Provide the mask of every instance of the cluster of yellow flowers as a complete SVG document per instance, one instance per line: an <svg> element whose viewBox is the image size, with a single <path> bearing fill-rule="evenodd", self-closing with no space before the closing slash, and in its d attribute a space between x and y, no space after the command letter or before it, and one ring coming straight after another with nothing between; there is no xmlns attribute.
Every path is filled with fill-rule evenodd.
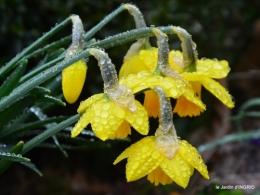
<svg viewBox="0 0 260 195"><path fill-rule="evenodd" d="M201 100L201 84L229 108L235 107L230 94L215 79L225 78L230 70L227 61L221 61L206 59L197 60L197 55L194 44L186 31L178 27L172 29L181 39L184 44L182 44L183 53L179 51L169 51L168 40L167 35L156 28L152 29L157 39L158 48L150 47L148 39L141 39L131 47L125 58L119 74L119 81L114 66L106 53L100 49L90 48L89 53L95 57L98 61L104 83L104 93L94 95L86 100L81 102L77 112L83 115L73 129L70 136L75 137L90 123L93 130L97 137L103 140L118 138L125 138L132 133L130 125L142 135L147 135L149 131L148 117L152 116L155 118L159 117L159 126L154 136L148 136L139 141L128 148L115 160L114 165L123 159L128 158L126 169L126 173L127 181L134 181L148 175L148 180L156 185L160 184L171 184L173 181L184 188L188 185L191 176L195 167L204 178L209 179L207 168L197 150L186 141L178 138L173 124L172 117L173 113L177 113L180 117L189 116L197 116L207 108ZM64 96L69 103L75 102L80 94L84 82L87 69L84 60L77 62L63 71L63 86ZM78 39L71 46L67 53L79 52L79 50L75 50L74 46L81 44L84 31L82 29L78 34L73 32ZM134 99L134 94L140 92L145 92L144 108L138 101ZM170 97L178 100L173 110L169 101ZM131 10L132 15L137 8L132 5L127 5L126 8Z"/></svg>

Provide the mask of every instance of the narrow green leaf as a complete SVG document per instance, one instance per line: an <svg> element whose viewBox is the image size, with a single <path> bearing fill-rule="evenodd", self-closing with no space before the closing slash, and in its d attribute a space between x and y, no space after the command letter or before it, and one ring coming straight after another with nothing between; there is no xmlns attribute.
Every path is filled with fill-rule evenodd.
<svg viewBox="0 0 260 195"><path fill-rule="evenodd" d="M44 87L38 86L37 86L31 90L30 93L33 94L37 95L41 94L41 95L50 93L51 91L48 89Z"/></svg>
<svg viewBox="0 0 260 195"><path fill-rule="evenodd" d="M44 33L44 35L38 39L33 43L31 45L24 49L18 54L10 61L4 66L0 68L0 77L1 77L7 73L13 68L15 67L17 62L21 60L25 55L31 52L37 48L37 47L43 43L48 39L55 34L64 27L71 22L71 20L69 16L68 18L54 27L48 32L46 33Z"/></svg>
<svg viewBox="0 0 260 195"><path fill-rule="evenodd" d="M29 168L39 175L39 176L43 176L42 175L41 171L32 163L30 162L20 162L21 164Z"/></svg>
<svg viewBox="0 0 260 195"><path fill-rule="evenodd" d="M44 71L49 68L58 63L59 62L64 59L64 56L61 56L51 61L36 68L32 70L20 79L19 85L20 84L21 84L27 81L43 71Z"/></svg>
<svg viewBox="0 0 260 195"><path fill-rule="evenodd" d="M26 96L17 101L12 105L4 110L0 112L0 130L5 125L15 118L15 117L19 115L27 108L33 105L35 100L34 96L30 95Z"/></svg>
<svg viewBox="0 0 260 195"><path fill-rule="evenodd" d="M57 58L63 53L64 53L65 49L64 48L60 48L55 51L49 54L49 55L46 60L46 62L49 62Z"/></svg>
<svg viewBox="0 0 260 195"><path fill-rule="evenodd" d="M72 124L79 120L79 118L82 116L79 114L77 114L64 121L49 129L45 131L41 134L38 135L24 145L24 147L22 151L22 154L24 154L44 141L53 135L67 127Z"/></svg>
<svg viewBox="0 0 260 195"><path fill-rule="evenodd" d="M18 162L26 162L30 161L30 159L23 157L21 156L23 155L12 153L10 153L0 152L0 158L4 160L6 160Z"/></svg>
<svg viewBox="0 0 260 195"><path fill-rule="evenodd" d="M67 152L63 149L58 140L55 134L54 136L53 134L52 138L54 141L55 145L59 148L63 155L67 158L68 156Z"/></svg>
<svg viewBox="0 0 260 195"><path fill-rule="evenodd" d="M4 96L5 96L9 95L16 86L18 83L20 79L24 73L27 66L28 60L24 60L10 75L1 86L0 89L0 98Z"/></svg>
<svg viewBox="0 0 260 195"><path fill-rule="evenodd" d="M43 96L35 100L38 102L51 102L62 106L66 106L66 103L61 100L56 98L52 96L46 95Z"/></svg>
<svg viewBox="0 0 260 195"><path fill-rule="evenodd" d="M260 138L260 129L252 131L246 132L244 132L227 135L221 138L210 142L202 145L198 147L198 151L201 153L210 149L212 149L218 146L223 145L229 143L235 142L237 141L248 140L252 138Z"/></svg>
<svg viewBox="0 0 260 195"><path fill-rule="evenodd" d="M57 117L49 118L47 119L34 122L19 124L8 127L2 131L0 133L0 137L1 139L11 137L19 138L19 135L23 132L29 130L43 127L46 125L56 122L60 122L67 119L69 117L65 117L61 116L62 117ZM25 135L20 135L23 136Z"/></svg>
<svg viewBox="0 0 260 195"><path fill-rule="evenodd" d="M25 142L21 141L19 142L11 149L10 153L19 154L20 154L23 148L24 144L24 143ZM12 163L12 161L6 160L1 160L0 163L0 174L2 174Z"/></svg>
<svg viewBox="0 0 260 195"><path fill-rule="evenodd" d="M260 98L255 98L251 99L243 104L240 108L240 112L241 112L251 107L256 106L260 106Z"/></svg>

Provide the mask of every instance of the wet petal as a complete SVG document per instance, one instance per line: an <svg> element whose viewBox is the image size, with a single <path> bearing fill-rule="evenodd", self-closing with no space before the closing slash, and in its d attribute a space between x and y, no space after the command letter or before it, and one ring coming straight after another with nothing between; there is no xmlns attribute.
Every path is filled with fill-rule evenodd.
<svg viewBox="0 0 260 195"><path fill-rule="evenodd" d="M206 59L202 59L197 61L197 71L205 74L205 76L212 78L222 78L226 77L230 70L230 68L227 61L223 60L220 61L216 60Z"/></svg>
<svg viewBox="0 0 260 195"><path fill-rule="evenodd" d="M186 141L184 140L180 140L179 142L180 146L178 152L183 159L193 167L198 170L203 177L207 179L209 179L208 170L207 172L207 167L204 162L197 150L191 145Z"/></svg>
<svg viewBox="0 0 260 195"><path fill-rule="evenodd" d="M71 133L71 137L75 137L90 123L91 119L91 114L89 109L88 111L87 111L82 115L80 119L76 124Z"/></svg>
<svg viewBox="0 0 260 195"><path fill-rule="evenodd" d="M203 110L207 109L206 108L206 107L200 99L199 96L198 98L194 90L191 89L193 88L186 88L186 89L183 94L183 96L191 102L195 104L201 108Z"/></svg>
<svg viewBox="0 0 260 195"><path fill-rule="evenodd" d="M102 93L98 94L92 96L86 100L85 100L81 102L80 101L80 105L77 111L78 113L82 113L96 102L100 100L104 97L104 94Z"/></svg>
<svg viewBox="0 0 260 195"><path fill-rule="evenodd" d="M131 128L128 122L127 121L123 121L115 133L116 134L114 134L110 137L109 138L109 139L113 139L118 138L123 139L127 137L127 136L131 134Z"/></svg>
<svg viewBox="0 0 260 195"><path fill-rule="evenodd" d="M204 87L220 100L221 102L227 106L227 107L232 108L234 107L234 101L233 103L231 95L227 92L225 88L216 81L212 79L204 79L200 81Z"/></svg>
<svg viewBox="0 0 260 195"><path fill-rule="evenodd" d="M112 136L117 130L121 124L124 120L126 112L126 110L115 104L109 100L105 101L96 102L90 109L91 109L91 124L92 128L96 135L98 137L102 140L105 140Z"/></svg>
<svg viewBox="0 0 260 195"><path fill-rule="evenodd" d="M149 124L147 112L143 106L137 101L135 99L136 108L136 112L134 113L127 111L125 120L126 119L129 122L131 126L133 126L135 130L139 132L139 133L143 135L147 135L149 130Z"/></svg>
<svg viewBox="0 0 260 195"><path fill-rule="evenodd" d="M78 61L66 68L62 71L62 87L64 96L67 102L68 102L71 104L75 102L78 98L80 94L84 84L86 76L87 68L87 66L84 60L80 60Z"/></svg>
<svg viewBox="0 0 260 195"><path fill-rule="evenodd" d="M135 153L138 149L139 148L145 143L147 142L151 142L149 141L154 138L151 138L151 136L149 137L146 137L137 142L133 144L120 154L117 158L113 163L114 165L121 161L122 160L129 157L129 156L134 155L135 155Z"/></svg>
<svg viewBox="0 0 260 195"><path fill-rule="evenodd" d="M126 77L124 77L119 80L119 84L124 85L131 89L134 92L132 93L136 93L149 87L145 85L144 82L154 74L144 71L143 71L137 74L132 74Z"/></svg>
<svg viewBox="0 0 260 195"><path fill-rule="evenodd" d="M171 159L169 159L165 158L163 162L160 165L160 166L165 173L176 183L184 188L188 185L189 181L190 178L193 173L193 169L178 153L180 152L178 151L175 156Z"/></svg>
<svg viewBox="0 0 260 195"><path fill-rule="evenodd" d="M133 181L139 179L143 177L151 172L156 169L163 160L165 158L155 147L155 137L148 137L140 141L141 143L140 147L138 147L134 154L129 156L128 161L126 167L126 173L127 181Z"/></svg>

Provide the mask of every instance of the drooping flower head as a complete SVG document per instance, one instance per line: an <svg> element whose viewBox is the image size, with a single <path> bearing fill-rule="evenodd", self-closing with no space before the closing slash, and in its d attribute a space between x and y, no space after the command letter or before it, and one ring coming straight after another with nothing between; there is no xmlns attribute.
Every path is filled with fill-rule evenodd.
<svg viewBox="0 0 260 195"><path fill-rule="evenodd" d="M152 89L157 85L162 87L166 93L168 97L178 98L182 95L199 107L200 109L204 110L205 106L197 96L195 92L187 81L170 67L169 61L168 59L169 49L167 41L168 41L167 35L163 33L158 29L154 28L153 31L157 38L157 42L159 50L157 52L152 48L147 50L143 50L139 54L149 54L146 59L141 59L139 55L133 57L134 61L130 60L126 61L126 63L131 63L135 61L145 62L146 63L141 63L139 68L143 67L147 69L151 69L155 64L157 65L153 68L154 72L148 71L142 71L136 74L131 74L126 77L122 77L119 82L122 84L127 86L132 89L133 93L136 93L143 90ZM145 100L144 105L148 112L148 115L151 116L157 117L159 112L158 107L153 105L158 105L158 99L152 90L145 92ZM139 66L136 62L134 66L128 66L124 64L121 70L121 77L132 71L127 67L135 67ZM155 54L157 54L159 58L154 58Z"/></svg>
<svg viewBox="0 0 260 195"><path fill-rule="evenodd" d="M201 96L201 86L203 86L222 102L225 105L230 108L234 108L234 102L232 101L232 97L223 86L213 79L220 79L226 77L230 70L229 66L227 61L223 60L219 61L217 60L205 59L201 59L196 61L196 70L194 71L183 66L183 60L182 55L180 51L171 51L169 55L169 60L171 67L175 70L188 81L192 85L194 90L197 92L198 96ZM194 109L193 116L196 116L200 114L200 111L197 106L188 101L185 97L181 96L177 101L176 105L173 111L177 113L181 116L185 116L189 115L191 109Z"/></svg>
<svg viewBox="0 0 260 195"><path fill-rule="evenodd" d="M196 44L192 40L190 35L183 29L179 27L173 27L173 32L178 35L178 36L182 42L182 48L183 52L176 51L172 50L169 54L168 60L172 69L181 75L180 76L186 80L195 92L196 96L200 99L201 95L201 85L202 85L225 104L227 106L230 108L234 107L234 104L230 95L220 84L212 79L218 79L226 77L230 69L227 62L223 60L221 61L206 59L197 60ZM124 61L119 74L119 78L125 77L131 74L137 74L143 70L153 72L155 71L157 64L157 60L158 50L160 50L159 45L158 48L151 48L141 50L136 54ZM200 115L200 113L204 111L204 108L200 106L193 102L184 95L182 95L177 98L177 102L175 107L173 111L177 113L181 116L195 116ZM144 103L145 107L148 111L149 116L158 117L158 110L157 112L153 106L149 106L151 101L156 102L156 95L151 92L145 92L150 95L145 95L145 101ZM159 103L155 103L156 105Z"/></svg>
<svg viewBox="0 0 260 195"><path fill-rule="evenodd" d="M115 164L124 159L127 158L126 173L127 182L137 180L147 175L148 175L147 179L156 185L160 183L164 185L174 182L183 187L184 189L188 184L190 178L194 172L194 168L198 170L204 178L209 179L207 168L197 150L186 141L177 139L176 131L172 121L172 110L169 99L166 96L162 88L156 86L154 89L158 95L160 104L159 125L158 129L156 131L155 136L146 137L131 146L121 153L114 163Z"/></svg>
<svg viewBox="0 0 260 195"><path fill-rule="evenodd" d="M87 67L86 63L84 59L81 59L63 70L62 73L62 88L64 96L67 102L71 104L75 102L78 98L82 90L85 80L87 71ZM84 31L82 22L78 15L73 15L72 14L71 19L73 23L72 42L66 54L65 60L68 59L83 50L84 44L84 36L85 32Z"/></svg>
<svg viewBox="0 0 260 195"><path fill-rule="evenodd" d="M135 100L133 94L131 90L125 86L119 84L118 81L115 68L107 54L101 50L92 48L89 49L89 53L98 59L99 65L104 83L104 93L94 95L89 98L81 103L78 109L78 113L83 114L81 118L75 126L72 131L71 135L74 137L78 135L90 122L92 127L92 128L97 137L103 140L109 139L120 138L124 138L128 136L131 132L129 124L133 126L138 132L144 135L148 134L148 118L146 110L142 106L139 102Z"/></svg>

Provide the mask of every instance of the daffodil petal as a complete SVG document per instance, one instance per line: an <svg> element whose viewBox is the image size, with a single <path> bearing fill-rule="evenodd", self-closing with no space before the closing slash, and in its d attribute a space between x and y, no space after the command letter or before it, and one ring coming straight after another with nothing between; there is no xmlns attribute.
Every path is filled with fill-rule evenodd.
<svg viewBox="0 0 260 195"><path fill-rule="evenodd" d="M218 79L226 77L230 70L230 68L227 61L225 60L217 61L219 60L204 59L200 59L202 60L197 60L197 66L196 64L197 70L197 72L204 73L205 76L212 78L218 78Z"/></svg>
<svg viewBox="0 0 260 195"><path fill-rule="evenodd" d="M216 81L212 79L208 78L206 78L200 81L204 87L220 100L223 104L225 104L227 107L232 108L234 107L234 101L233 103L231 95L227 92L225 88Z"/></svg>
<svg viewBox="0 0 260 195"><path fill-rule="evenodd" d="M194 91L190 88L186 88L183 94L183 96L191 102L192 102L198 106L203 110L207 109L206 108L206 107L200 99L200 98L197 97L195 93L195 91Z"/></svg>
<svg viewBox="0 0 260 195"><path fill-rule="evenodd" d="M136 107L136 111L137 112L133 113L129 111L126 114L126 119L130 124L130 125L134 127L136 131L143 135L147 135L149 130L149 124L147 112L143 106L137 101L135 100Z"/></svg>
<svg viewBox="0 0 260 195"><path fill-rule="evenodd" d="M138 149L139 148L141 147L142 143L143 142L147 141L148 143L151 138L147 137L146 137L141 140L133 144L121 153L113 163L114 165L121 161L122 160L129 157L129 156L134 155L135 155L135 153ZM143 140L145 141L142 141Z"/></svg>
<svg viewBox="0 0 260 195"><path fill-rule="evenodd" d="M126 61L122 66L119 73L119 78L126 77L131 74L136 74L140 72L141 71L145 70L149 71L149 70L146 66L146 65L142 63L142 60L137 56L135 56L131 59Z"/></svg>
<svg viewBox="0 0 260 195"><path fill-rule="evenodd" d="M189 182L190 178L193 173L193 167L192 167L177 153L179 153L178 151L172 159L165 158L161 163L160 166L165 173L176 183L184 188L186 188Z"/></svg>
<svg viewBox="0 0 260 195"><path fill-rule="evenodd" d="M147 79L151 77L152 73L150 73L146 71L143 71L137 74L132 74L126 77L124 77L119 80L119 84L124 85L131 89L134 92L132 93L137 93L137 92L147 88L147 86L143 84Z"/></svg>
<svg viewBox="0 0 260 195"><path fill-rule="evenodd" d="M102 93L98 94L96 94L92 96L86 100L81 102L80 103L79 107L77 111L78 113L82 113L96 102L100 100L104 97L104 94Z"/></svg>
<svg viewBox="0 0 260 195"><path fill-rule="evenodd" d="M107 101L101 101L97 102L90 108L91 110L91 125L93 130L97 137L104 141L105 140L112 136L117 130L121 124L124 120L126 112L126 110L117 105L108 99Z"/></svg>
<svg viewBox="0 0 260 195"><path fill-rule="evenodd" d="M135 151L134 155L130 155L126 166L126 175L127 181L134 181L143 177L148 174L152 171L156 169L165 158L155 147L156 141L155 143L155 138L156 137L152 136L151 137L147 137L139 141L141 142L140 146L137 151Z"/></svg>
<svg viewBox="0 0 260 195"><path fill-rule="evenodd" d="M207 169L207 167L204 162L197 150L191 145L186 141L184 140L180 140L179 142L179 146L180 146L178 150L178 154L188 163L193 167L198 170L203 177L207 179L209 179L209 175Z"/></svg>
<svg viewBox="0 0 260 195"><path fill-rule="evenodd" d="M77 122L75 126L71 132L71 137L75 137L90 123L91 119L91 115L89 111L91 110L87 110L81 117L79 121Z"/></svg>
<svg viewBox="0 0 260 195"><path fill-rule="evenodd" d="M71 104L75 102L78 98L80 94L84 84L86 76L87 68L86 62L84 60L80 60L78 61L66 68L62 71L62 88L64 96L67 102L68 102Z"/></svg>

